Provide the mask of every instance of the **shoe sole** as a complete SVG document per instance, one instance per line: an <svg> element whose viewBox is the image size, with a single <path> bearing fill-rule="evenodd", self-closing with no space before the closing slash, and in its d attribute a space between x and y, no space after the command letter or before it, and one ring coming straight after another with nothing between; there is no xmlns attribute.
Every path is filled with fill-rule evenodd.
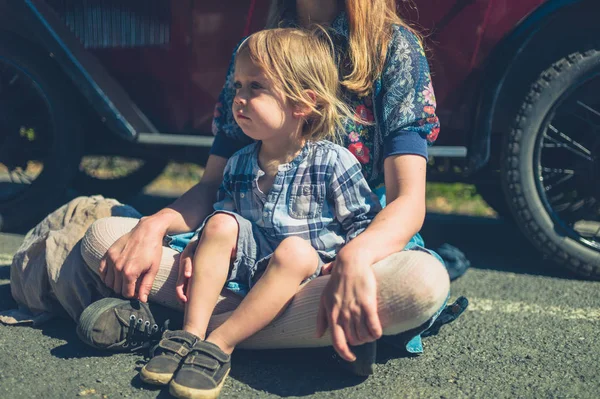
<svg viewBox="0 0 600 399"><path fill-rule="evenodd" d="M167 385L172 380L174 373L157 373L147 370L145 367L140 370L140 377L143 382L154 385Z"/></svg>
<svg viewBox="0 0 600 399"><path fill-rule="evenodd" d="M170 394L178 398L183 399L214 399L218 398L218 397L230 370L228 370L222 380L217 387L209 390L203 390L190 388L176 383L174 380L171 381L169 390Z"/></svg>
<svg viewBox="0 0 600 399"><path fill-rule="evenodd" d="M125 300L117 298L105 298L107 299L100 300L93 303L84 309L80 316L76 331L78 336L82 341L91 346L98 349L102 349L106 350L107 348L96 345L91 338L91 333L93 325L95 324L99 316L103 314L106 311L118 305L122 304Z"/></svg>

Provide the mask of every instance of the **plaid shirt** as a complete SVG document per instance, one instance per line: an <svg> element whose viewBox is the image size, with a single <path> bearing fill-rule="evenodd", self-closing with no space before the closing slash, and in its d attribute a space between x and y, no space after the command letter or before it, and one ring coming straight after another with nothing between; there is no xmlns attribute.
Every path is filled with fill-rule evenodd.
<svg viewBox="0 0 600 399"><path fill-rule="evenodd" d="M289 163L280 166L271 189L266 195L258 188L258 180L264 173L260 168L257 160L261 142L254 143L238 151L229 159L224 172L224 177L214 209L232 211L247 219L264 232L265 236L277 243L290 236L299 236L309 241L316 250L323 251L332 256L347 242L363 231L381 209L378 199L371 191L361 171L361 167L355 158L347 149L327 141L308 142L298 156Z"/></svg>

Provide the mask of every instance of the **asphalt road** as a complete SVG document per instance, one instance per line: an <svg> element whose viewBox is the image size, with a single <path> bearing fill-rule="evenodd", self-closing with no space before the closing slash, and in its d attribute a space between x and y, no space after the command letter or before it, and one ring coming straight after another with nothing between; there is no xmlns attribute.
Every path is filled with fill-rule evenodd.
<svg viewBox="0 0 600 399"><path fill-rule="evenodd" d="M454 323L443 328L438 335L424 340L425 353L417 357L404 357L396 350L383 344L379 344L376 374L367 379L349 377L335 367L327 350L238 351L234 354L232 372L222 392L222 398L307 397L320 398L598 398L600 394L599 366L597 358L600 353L600 283L580 280L538 256L511 225L494 219L433 215L427 221L423 232L432 247L446 241L457 246L466 252L473 265L467 273L452 284L452 296L466 295L472 302L467 312ZM88 348L77 340L72 321L54 320L40 328L0 326L0 398L122 398L154 398L169 397L168 391L143 385L136 375L144 359L141 355L123 354L107 356ZM21 241L21 236L0 234L0 311L16 306L10 295L9 268L11 257Z"/></svg>

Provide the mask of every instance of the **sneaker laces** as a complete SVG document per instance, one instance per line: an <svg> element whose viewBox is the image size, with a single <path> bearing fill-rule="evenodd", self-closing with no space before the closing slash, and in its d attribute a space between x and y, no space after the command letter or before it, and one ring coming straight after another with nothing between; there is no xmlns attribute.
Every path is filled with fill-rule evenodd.
<svg viewBox="0 0 600 399"><path fill-rule="evenodd" d="M168 329L169 323L169 319L165 320L162 327L155 323L154 324L149 321L139 318L134 314L132 314L129 319L129 326L123 347L127 348L131 351L135 351L142 348L146 348L150 346L152 342L160 340L162 333Z"/></svg>

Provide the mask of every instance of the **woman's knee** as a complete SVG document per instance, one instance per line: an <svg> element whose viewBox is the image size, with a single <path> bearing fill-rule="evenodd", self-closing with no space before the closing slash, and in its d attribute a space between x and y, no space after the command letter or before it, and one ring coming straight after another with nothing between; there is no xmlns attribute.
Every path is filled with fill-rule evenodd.
<svg viewBox="0 0 600 399"><path fill-rule="evenodd" d="M442 263L430 254L418 251L405 251L394 255L385 259L374 266L374 270L378 283L378 300L382 309L386 315L386 324L399 327L403 330L415 327L423 323L439 310L446 300L449 292L450 284L448 273Z"/></svg>
<svg viewBox="0 0 600 399"><path fill-rule="evenodd" d="M109 217L95 220L85 233L81 243L81 254L85 262L92 270L97 271L99 267L100 261L107 251L116 240L133 229L140 219L120 217Z"/></svg>
<svg viewBox="0 0 600 399"><path fill-rule="evenodd" d="M239 227L235 217L226 213L217 213L211 217L206 223L202 231L202 237L205 238L219 239L236 240L238 235Z"/></svg>
<svg viewBox="0 0 600 399"><path fill-rule="evenodd" d="M435 313L444 303L447 299L450 289L450 280L446 269L442 263L437 259L429 254L423 253L421 267L415 270L414 280L415 282L413 295L416 302L421 304L424 311L429 310L430 313Z"/></svg>

